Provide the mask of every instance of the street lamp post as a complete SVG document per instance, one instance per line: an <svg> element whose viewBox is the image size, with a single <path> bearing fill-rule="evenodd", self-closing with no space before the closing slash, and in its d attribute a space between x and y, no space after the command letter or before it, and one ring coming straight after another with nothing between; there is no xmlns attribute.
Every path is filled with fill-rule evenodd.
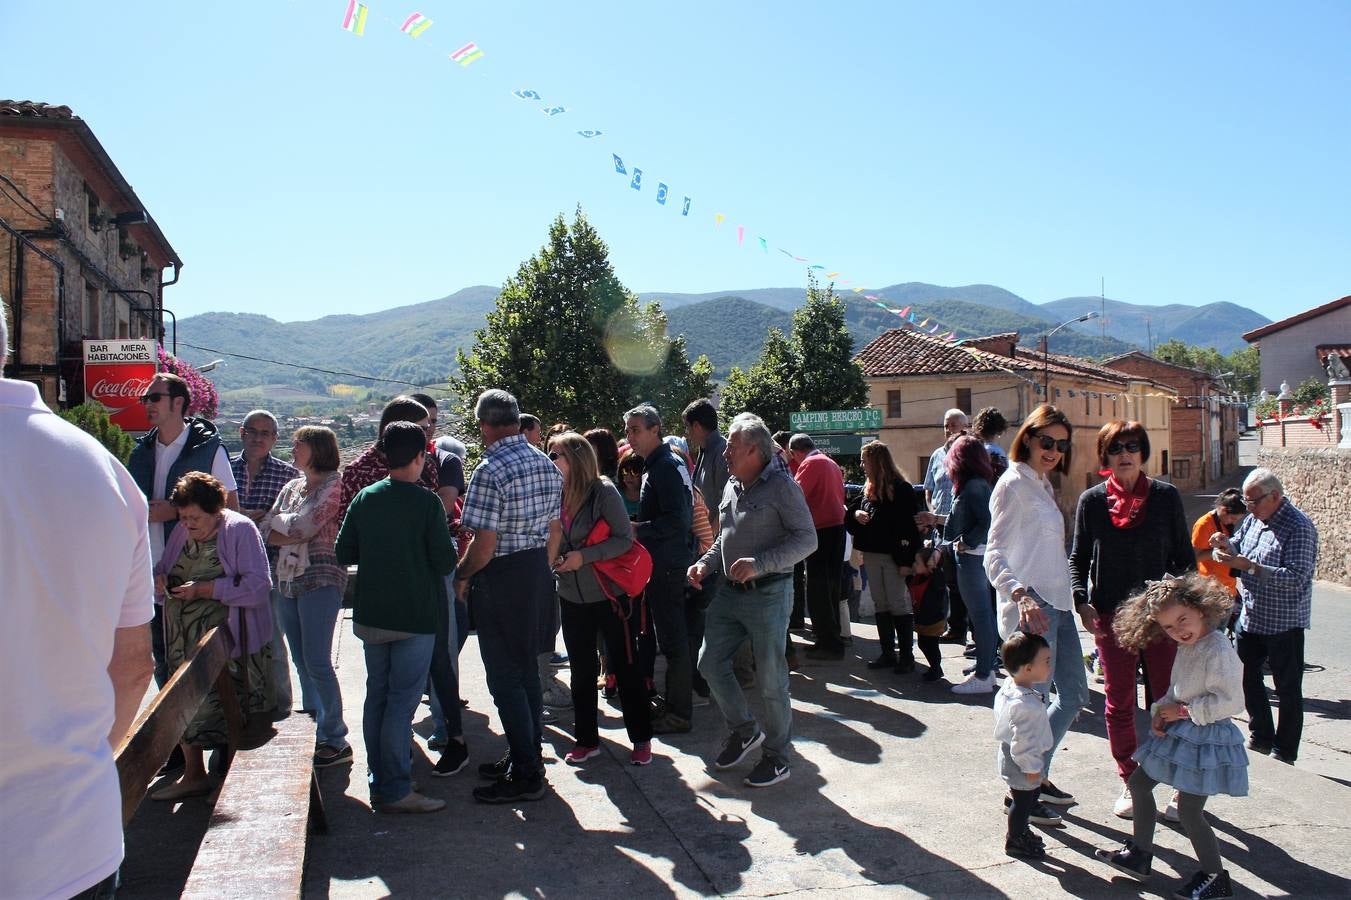
<svg viewBox="0 0 1351 900"><path fill-rule="evenodd" d="M1058 325L1045 335L1043 352L1044 356L1043 394L1046 402L1050 403L1049 388L1049 340L1054 334L1070 325L1088 321L1099 317L1099 312L1091 311Z"/></svg>

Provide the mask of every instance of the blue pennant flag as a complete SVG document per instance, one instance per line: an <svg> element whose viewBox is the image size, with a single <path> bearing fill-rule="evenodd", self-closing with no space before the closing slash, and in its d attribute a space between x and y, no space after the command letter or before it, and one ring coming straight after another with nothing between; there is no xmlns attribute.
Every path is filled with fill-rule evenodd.
<svg viewBox="0 0 1351 900"><path fill-rule="evenodd" d="M598 130L587 129L583 130L578 130L577 133L581 137L589 139L599 136L603 133Z"/></svg>
<svg viewBox="0 0 1351 900"><path fill-rule="evenodd" d="M642 173L641 169L635 168L633 171L633 175L630 187L635 190L641 190L641 183Z"/></svg>
<svg viewBox="0 0 1351 900"><path fill-rule="evenodd" d="M656 195L656 201L658 204L665 205L668 193L668 186L664 183L659 182Z"/></svg>
<svg viewBox="0 0 1351 900"><path fill-rule="evenodd" d="M524 89L520 89L513 91L514 96L524 100L535 100L537 101L542 99L538 93L532 90Z"/></svg>
<svg viewBox="0 0 1351 900"><path fill-rule="evenodd" d="M616 171L618 173L623 174L627 174L627 171L621 158L616 154L612 154Z"/></svg>
<svg viewBox="0 0 1351 900"><path fill-rule="evenodd" d="M685 197L683 202L683 206L681 216L688 216L690 211L691 205L691 198Z"/></svg>
<svg viewBox="0 0 1351 900"><path fill-rule="evenodd" d="M566 106L554 106L542 108L542 112L548 117L552 117L567 111Z"/></svg>

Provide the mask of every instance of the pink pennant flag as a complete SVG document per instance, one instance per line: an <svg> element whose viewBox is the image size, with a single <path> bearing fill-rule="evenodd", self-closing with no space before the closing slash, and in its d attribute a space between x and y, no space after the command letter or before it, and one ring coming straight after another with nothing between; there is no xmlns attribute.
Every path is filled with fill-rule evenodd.
<svg viewBox="0 0 1351 900"><path fill-rule="evenodd" d="M903 309L899 311L898 315L904 318L904 317L908 316L912 308L911 306L908 306Z"/></svg>
<svg viewBox="0 0 1351 900"><path fill-rule="evenodd" d="M744 233L745 231L744 226L738 226L737 229L738 242L738 246L743 245L744 241Z"/></svg>
<svg viewBox="0 0 1351 900"><path fill-rule="evenodd" d="M873 301L879 301L881 298L875 295L865 295L865 299Z"/></svg>

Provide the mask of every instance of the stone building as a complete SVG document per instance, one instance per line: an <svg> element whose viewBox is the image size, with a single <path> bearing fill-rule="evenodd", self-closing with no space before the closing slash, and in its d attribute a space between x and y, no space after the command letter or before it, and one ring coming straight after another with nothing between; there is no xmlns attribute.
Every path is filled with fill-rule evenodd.
<svg viewBox="0 0 1351 900"><path fill-rule="evenodd" d="M1146 425L1153 453L1146 468L1152 476L1167 476L1171 449L1171 415L1177 392L1172 387L1081 359L1019 348L1017 332L971 339L959 346L912 330L894 329L874 339L856 355L870 390L869 404L884 411L880 435L910 481L922 481L931 452L943 442L942 416L949 407L972 413L988 406L998 407L1012 425L1000 442L1006 449L1028 412L1049 397L1073 422L1073 468L1058 486L1061 508L1071 515L1081 491L1101 481L1095 438L1102 425L1113 419L1135 419Z"/></svg>
<svg viewBox="0 0 1351 900"><path fill-rule="evenodd" d="M1170 476L1172 482L1182 491L1200 491L1221 480L1238 467L1238 408L1221 385L1207 372L1158 359L1140 351L1133 351L1103 361L1105 366L1172 386L1178 392L1178 403L1172 410Z"/></svg>
<svg viewBox="0 0 1351 900"><path fill-rule="evenodd" d="M1259 347L1261 388L1273 396L1279 395L1282 382L1293 388L1311 378L1326 379L1325 369L1327 350L1341 356L1340 350L1351 344L1351 294L1243 334L1244 340Z"/></svg>
<svg viewBox="0 0 1351 900"><path fill-rule="evenodd" d="M0 100L0 225L9 263L0 273L0 294L10 314L12 351L4 375L35 382L49 406L73 405L82 401L83 338L164 338L163 288L177 281L182 262L88 125L67 107L34 102ZM172 279L164 280L164 271L172 266Z"/></svg>

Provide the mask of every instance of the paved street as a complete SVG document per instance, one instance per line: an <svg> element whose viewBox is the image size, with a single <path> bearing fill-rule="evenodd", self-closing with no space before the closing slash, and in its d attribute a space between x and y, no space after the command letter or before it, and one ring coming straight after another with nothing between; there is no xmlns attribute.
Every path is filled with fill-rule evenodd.
<svg viewBox="0 0 1351 900"><path fill-rule="evenodd" d="M959 698L916 677L868 672L863 663L877 653L870 625L856 625L853 651L844 663L807 667L791 676L797 758L789 782L756 792L740 784L745 771L716 773L705 767L722 733L715 708L697 709L694 733L654 742L656 761L644 770L626 765L628 747L616 708L602 710L603 755L578 769L559 761L570 745L570 713L561 713L548 730L547 762L554 795L513 809L472 803L473 768L449 779L431 778L426 707L418 711L415 774L425 793L450 801L447 811L422 817L375 816L367 808L359 727L364 675L360 644L343 621L336 652L356 755L354 766L320 772L332 832L311 839L305 893L313 897L447 896L624 897L713 895L806 896L843 891L866 896L1166 896L1195 866L1190 845L1177 826L1160 826L1154 879L1142 888L1093 860L1092 849L1113 845L1129 834L1129 823L1113 818L1110 807L1119 790L1103 733L1100 685L1057 757L1054 780L1080 798L1062 828L1044 829L1050 856L1034 865L1003 855L1002 783L994 776L991 701ZM1305 744L1294 769L1260 756L1251 759L1251 797L1215 799L1207 806L1240 896L1351 896L1351 668L1344 649L1351 644L1351 590L1319 585L1309 637ZM185 877L207 813L195 800L172 811L147 802L129 831L125 897L175 896ZM472 764L495 759L504 747L484 682L474 638L462 654ZM946 672L955 679L963 665L959 647L947 646Z"/></svg>

